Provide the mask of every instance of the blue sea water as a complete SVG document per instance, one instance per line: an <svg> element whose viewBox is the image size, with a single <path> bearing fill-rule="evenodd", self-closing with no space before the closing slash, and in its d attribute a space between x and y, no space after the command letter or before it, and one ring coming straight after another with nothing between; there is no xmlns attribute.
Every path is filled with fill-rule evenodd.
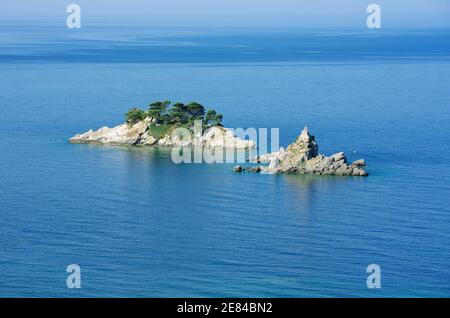
<svg viewBox="0 0 450 318"><path fill-rule="evenodd" d="M294 297L323 296L397 297L404 296L425 297L450 296L450 165L450 30L307 30L131 28L84 27L80 30L69 30L59 26L0 26L0 296L65 297L116 296ZM368 163L368 178L239 174L233 173L230 165L175 165L168 150L69 144L67 139L76 133L121 123L127 109L161 99L177 101L198 101L223 113L226 127L279 127L282 147L290 143L306 124L316 137L322 154L345 151L350 160L364 158ZM377 263L381 268L382 289L366 288L366 266ZM73 263L81 265L81 289L66 288L66 266Z"/></svg>

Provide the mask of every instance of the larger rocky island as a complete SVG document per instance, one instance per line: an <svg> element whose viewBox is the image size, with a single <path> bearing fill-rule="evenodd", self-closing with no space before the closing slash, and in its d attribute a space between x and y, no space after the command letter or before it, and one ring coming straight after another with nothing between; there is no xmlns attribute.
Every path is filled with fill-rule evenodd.
<svg viewBox="0 0 450 318"><path fill-rule="evenodd" d="M133 107L126 115L126 122L113 128L104 127L95 131L91 130L70 138L71 143L90 143L108 145L189 147L196 146L211 148L256 149L256 143L252 140L244 140L236 136L233 131L222 126L222 115L212 110L205 111L204 107L197 103L184 104L175 102L170 108L170 101L151 103L148 112ZM306 174L356 176L367 176L365 160L360 159L348 164L345 154L341 152L328 156L319 153L318 146L314 138L305 127L296 140L285 149L281 147L279 151L255 157L248 161L264 165L235 166L233 171L240 172L246 171L273 174ZM205 133L188 141L179 138L171 133L176 129L182 127L193 131L194 121L199 122L202 127L207 129Z"/></svg>
<svg viewBox="0 0 450 318"><path fill-rule="evenodd" d="M252 149L256 148L256 143L251 140L243 140L235 136L231 130L221 126L222 115L213 110L206 111L201 104L194 102L188 104L178 103L172 104L168 101L150 103L148 112L137 108L132 108L126 115L126 122L113 128L103 127L95 131L91 130L82 134L78 134L69 139L71 143L85 143L109 145L161 146L167 146L171 147L180 146L201 146L211 148L223 148ZM188 142L171 133L177 128L185 128L194 133L194 125L195 121L200 122L200 128L206 132Z"/></svg>

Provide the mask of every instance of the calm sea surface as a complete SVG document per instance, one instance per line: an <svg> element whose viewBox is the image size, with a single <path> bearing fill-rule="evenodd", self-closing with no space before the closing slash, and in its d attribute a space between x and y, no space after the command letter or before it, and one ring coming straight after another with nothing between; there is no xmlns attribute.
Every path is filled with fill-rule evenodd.
<svg viewBox="0 0 450 318"><path fill-rule="evenodd" d="M450 296L450 30L384 30L378 33L361 30L283 30L112 28L86 27L80 30L68 30L63 27L0 26L0 296L263 296L284 297L301 296ZM223 112L226 127L280 127L280 145L287 146L306 124L317 139L322 154L346 151L350 160L364 158L368 163L369 178L234 174L230 165L173 165L168 150L68 144L67 139L76 133L122 123L124 113L132 106L144 107L152 100L197 101ZM370 291L366 286L366 266L375 263L382 267L382 289ZM78 263L82 271L82 289L72 291L66 287L66 265Z"/></svg>

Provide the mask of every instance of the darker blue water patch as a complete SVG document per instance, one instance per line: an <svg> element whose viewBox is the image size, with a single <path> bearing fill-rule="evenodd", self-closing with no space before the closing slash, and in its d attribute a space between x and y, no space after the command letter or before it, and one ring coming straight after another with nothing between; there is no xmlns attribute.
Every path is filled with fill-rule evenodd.
<svg viewBox="0 0 450 318"><path fill-rule="evenodd" d="M373 30L358 29L348 30L306 30L284 29L267 30L253 29L211 29L207 31L203 29L189 28L183 30L171 28L138 28L96 27L88 26L75 30L70 30L63 27L43 27L27 28L16 26L3 26L0 30L0 34L3 39L1 44L0 63L15 62L119 63L185 63L232 62L316 61L323 62L329 61L414 60L448 60L450 56L450 31L446 29L416 30L389 29Z"/></svg>

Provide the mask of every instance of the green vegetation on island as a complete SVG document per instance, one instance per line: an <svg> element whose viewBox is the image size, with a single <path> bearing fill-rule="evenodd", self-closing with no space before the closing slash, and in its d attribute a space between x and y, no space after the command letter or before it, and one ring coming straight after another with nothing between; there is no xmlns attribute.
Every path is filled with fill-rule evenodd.
<svg viewBox="0 0 450 318"><path fill-rule="evenodd" d="M141 109L136 107L131 108L125 115L126 121L129 125L133 125L149 117L153 119L149 125L149 133L156 137L161 137L167 135L175 128L180 127L192 128L196 120L202 120L203 127L222 126L223 115L218 113L213 108L206 111L204 106L196 102L191 102L187 104L177 102L172 104L170 101L156 101L149 104L147 111Z"/></svg>

